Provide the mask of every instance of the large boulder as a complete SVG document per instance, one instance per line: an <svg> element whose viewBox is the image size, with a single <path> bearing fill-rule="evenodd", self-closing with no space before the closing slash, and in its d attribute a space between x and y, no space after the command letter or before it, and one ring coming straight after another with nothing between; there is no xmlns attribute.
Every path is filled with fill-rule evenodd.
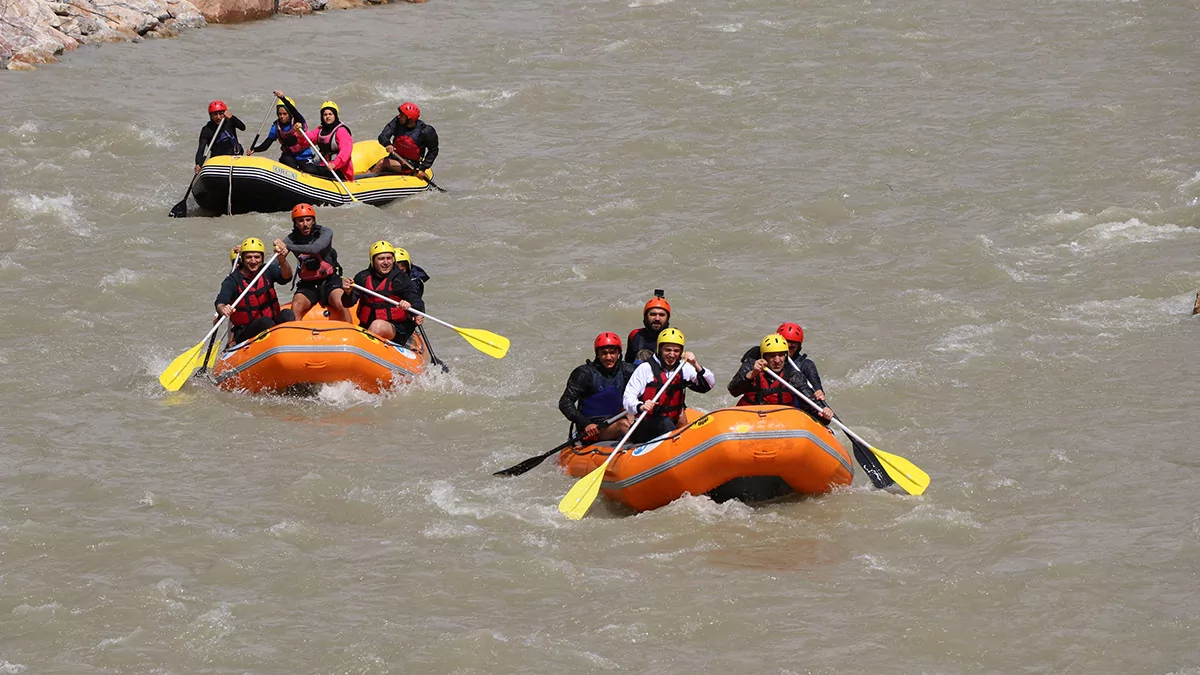
<svg viewBox="0 0 1200 675"><path fill-rule="evenodd" d="M215 23L234 23L255 20L270 17L275 13L275 0L192 0L193 3L208 22Z"/></svg>

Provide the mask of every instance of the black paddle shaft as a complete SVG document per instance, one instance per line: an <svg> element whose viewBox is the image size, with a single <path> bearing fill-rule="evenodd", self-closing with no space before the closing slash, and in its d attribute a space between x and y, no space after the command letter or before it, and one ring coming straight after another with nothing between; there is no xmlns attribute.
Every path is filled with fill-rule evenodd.
<svg viewBox="0 0 1200 675"><path fill-rule="evenodd" d="M576 434L565 442L546 452L540 455L529 458L511 467L493 473L494 476L513 476L520 475L529 471L541 464L545 459L552 455L561 451L576 441L580 438L580 434ZM620 414L611 419L596 423L599 429L604 429L618 419L624 415Z"/></svg>

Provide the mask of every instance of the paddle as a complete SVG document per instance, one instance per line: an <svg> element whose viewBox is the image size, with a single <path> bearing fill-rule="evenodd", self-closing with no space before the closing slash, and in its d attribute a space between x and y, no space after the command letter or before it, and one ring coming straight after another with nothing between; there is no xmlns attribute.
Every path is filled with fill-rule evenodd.
<svg viewBox="0 0 1200 675"><path fill-rule="evenodd" d="M341 186L351 200L357 203L362 203L349 190L336 171L332 167L313 142L308 136L306 130L301 130L299 135L303 137L308 143L310 147L329 171L333 177Z"/></svg>
<svg viewBox="0 0 1200 675"><path fill-rule="evenodd" d="M449 373L449 366L439 359L434 352L430 341L421 324L417 324L417 329L431 357L431 361L436 365L439 365L444 373Z"/></svg>
<svg viewBox="0 0 1200 675"><path fill-rule="evenodd" d="M619 453L634 431L650 411L645 409L637 418L606 460L598 467L577 482L558 504L558 510L572 520L579 520L586 514L597 497L608 465ZM670 386L674 379L682 370L684 363L682 360L666 380L666 384L660 387L651 401L656 403L658 399Z"/></svg>
<svg viewBox="0 0 1200 675"><path fill-rule="evenodd" d="M393 151L389 155L402 163L415 173L418 171L413 164ZM431 186L437 190L444 193L449 191L443 188L442 188L435 183L431 176L424 179Z"/></svg>
<svg viewBox="0 0 1200 675"><path fill-rule="evenodd" d="M215 331L210 338L204 358L197 374L203 374L209 368L215 365L215 358L211 359L212 351L217 338ZM239 260L235 257L230 271L231 275L237 269ZM219 313L214 312L214 320L220 317Z"/></svg>
<svg viewBox="0 0 1200 675"><path fill-rule="evenodd" d="M178 356L159 376L160 383L167 391L177 391L204 361L201 357L207 340L216 333L229 317L221 316L206 335L192 348ZM235 307L240 303L265 273L268 268L278 257L278 253L274 253L262 266L259 272L234 301L230 304Z"/></svg>
<svg viewBox="0 0 1200 675"><path fill-rule="evenodd" d="M852 438L850 438L855 457L875 487L879 489L884 489L896 484L887 474L885 469L871 453L867 447ZM803 375L803 373L789 355L786 360L795 370ZM834 418L840 420L835 413ZM812 387L812 382L807 383Z"/></svg>
<svg viewBox="0 0 1200 675"><path fill-rule="evenodd" d="M881 461L886 472L900 487L910 494L919 495L923 493L929 485L930 481L928 474L904 458L899 456L882 451L872 446L848 428L839 419L830 420L844 431L851 439L862 444ZM794 394L818 411L824 408L806 397L780 376L766 367L763 371L780 382Z"/></svg>
<svg viewBox="0 0 1200 675"><path fill-rule="evenodd" d="M505 337L485 330L477 329L460 328L420 311L410 307L407 311L424 317L449 328L455 331L465 338L478 350L497 359L501 359L506 355L510 345L509 339ZM399 302L357 284L351 284L353 288L398 306Z"/></svg>
<svg viewBox="0 0 1200 675"><path fill-rule="evenodd" d="M523 474L538 466L548 457L559 452L581 438L581 433L575 433L567 441L544 453L527 459L511 467L493 473L494 476L515 476ZM597 424L598 429L603 429L627 414L623 411Z"/></svg>
<svg viewBox="0 0 1200 675"><path fill-rule="evenodd" d="M186 217L187 213L187 200L198 177L199 173L197 170L194 174L182 200L173 207L169 213L169 217L175 218ZM217 127L203 155L203 160L207 161L213 144L218 136L226 118L223 118Z"/></svg>

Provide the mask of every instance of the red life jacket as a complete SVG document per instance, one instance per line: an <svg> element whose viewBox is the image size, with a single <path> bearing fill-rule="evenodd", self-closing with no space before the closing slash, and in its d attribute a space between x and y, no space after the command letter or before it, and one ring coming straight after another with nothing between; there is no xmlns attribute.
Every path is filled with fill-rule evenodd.
<svg viewBox="0 0 1200 675"><path fill-rule="evenodd" d="M358 303L357 317L361 326L367 328L376 318L391 322L402 322L407 320L407 312L399 307L363 292ZM383 295L399 300L401 299L393 292L392 283L395 271L375 284L375 274L369 273L364 281L364 287Z"/></svg>
<svg viewBox="0 0 1200 675"><path fill-rule="evenodd" d="M687 382L683 379L682 370L678 377L674 379L656 403L652 415L659 416L666 416L676 423L685 408L685 393ZM650 401L666 383L671 372L664 370L657 358L653 358L646 362L650 365L652 372L652 379L646 386L640 398L642 402Z"/></svg>
<svg viewBox="0 0 1200 675"><path fill-rule="evenodd" d="M784 405L799 407L800 400L779 381L768 376L764 373L759 373L754 383L756 389L747 393L737 402L736 406L761 405Z"/></svg>
<svg viewBox="0 0 1200 675"><path fill-rule="evenodd" d="M332 264L324 260L321 256L313 254L297 254L298 264L297 275L301 281L317 281L325 279L334 274L335 270ZM310 266L313 259L320 261L315 269L309 269L306 265L306 261Z"/></svg>
<svg viewBox="0 0 1200 675"><path fill-rule="evenodd" d="M252 289L241 301L229 319L233 326L243 326L262 316L273 318L280 314L281 308L274 287L274 283L268 280L264 274L257 282ZM239 296L247 287L250 281L239 270L237 277L236 291Z"/></svg>
<svg viewBox="0 0 1200 675"><path fill-rule="evenodd" d="M408 135L397 134L393 141L393 146L397 154L411 162L417 162L421 157L421 150L412 137Z"/></svg>

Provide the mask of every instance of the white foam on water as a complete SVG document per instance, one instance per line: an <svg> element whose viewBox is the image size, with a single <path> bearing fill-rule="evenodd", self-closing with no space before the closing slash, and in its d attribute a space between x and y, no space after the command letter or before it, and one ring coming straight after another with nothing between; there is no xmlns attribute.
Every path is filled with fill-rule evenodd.
<svg viewBox="0 0 1200 675"><path fill-rule="evenodd" d="M587 209L587 213L594 216L605 213L610 213L614 211L636 211L639 207L637 201L631 198L622 199L606 202L597 207Z"/></svg>
<svg viewBox="0 0 1200 675"><path fill-rule="evenodd" d="M862 387L894 379L911 379L915 377L920 368L919 362L890 359L878 359L869 362L862 367L848 373L839 384L839 388L843 386Z"/></svg>
<svg viewBox="0 0 1200 675"><path fill-rule="evenodd" d="M1091 252L1104 248L1112 242L1123 243L1148 243L1177 238L1181 236L1200 233L1200 228L1187 226L1183 227L1174 224L1152 225L1143 222L1136 217L1122 222L1106 222L1091 227L1084 231L1079 239L1071 242L1069 246L1078 251Z"/></svg>
<svg viewBox="0 0 1200 675"><path fill-rule="evenodd" d="M732 23L730 24L719 24L713 27L718 31L728 33L733 33L740 32L743 27L743 23Z"/></svg>
<svg viewBox="0 0 1200 675"><path fill-rule="evenodd" d="M454 516L468 516L479 519L491 514L491 509L486 510L476 505L467 504L463 499L459 497L453 485L448 482L439 480L433 482L426 496L426 500L446 514Z"/></svg>
<svg viewBox="0 0 1200 675"><path fill-rule="evenodd" d="M1110 300L1093 300L1071 305L1058 315L1059 320L1076 323L1097 331L1134 331L1154 329L1176 324L1181 316L1190 316L1194 301L1194 293L1188 293L1165 298L1149 299L1133 296Z"/></svg>
<svg viewBox="0 0 1200 675"><path fill-rule="evenodd" d="M150 147L161 148L169 148L175 145L175 134L171 129L161 128L140 128L134 125L133 128L139 140Z"/></svg>
<svg viewBox="0 0 1200 675"><path fill-rule="evenodd" d="M1189 179L1182 183L1178 188L1182 189L1188 188L1194 185L1200 184L1200 172L1197 172Z"/></svg>
<svg viewBox="0 0 1200 675"><path fill-rule="evenodd" d="M0 659L0 674L7 675L20 673L27 669L25 665L17 663L13 663L6 660Z"/></svg>
<svg viewBox="0 0 1200 675"><path fill-rule="evenodd" d="M978 235L978 239L983 246L985 254L991 258L996 266L1007 274L1015 281L1020 282L1044 279L1044 276L1026 272L1017 268L1026 264L1026 256L1014 255L1016 259L1014 265L1010 265L1002 260L1001 255L1014 253L996 247L993 241L985 235Z"/></svg>
<svg viewBox="0 0 1200 675"><path fill-rule="evenodd" d="M268 527L268 532L274 536L280 536L298 534L302 528L298 522L289 520L285 520Z"/></svg>
<svg viewBox="0 0 1200 675"><path fill-rule="evenodd" d="M973 304L949 298L942 294L928 289L916 288L900 292L902 297L912 297L921 308L934 308L939 316L945 317L954 316L963 316L973 319L980 319L984 316ZM923 315L927 315L931 312L924 312Z"/></svg>
<svg viewBox="0 0 1200 675"><path fill-rule="evenodd" d="M25 270L24 266L12 258L11 255L6 255L2 258L0 258L0 271L13 269L14 270Z"/></svg>
<svg viewBox="0 0 1200 675"><path fill-rule="evenodd" d="M27 121L16 127L9 127L8 132L23 139L28 139L39 131L39 128L37 124L31 121Z"/></svg>
<svg viewBox="0 0 1200 675"><path fill-rule="evenodd" d="M932 348L936 352L980 355L991 352L994 345L994 332L1003 322L997 324L981 325L967 324L951 329L948 333L937 341Z"/></svg>
<svg viewBox="0 0 1200 675"><path fill-rule="evenodd" d="M47 216L55 219L75 234L82 236L91 236L95 230L87 223L74 206L72 195L69 193L61 196L19 195L12 200L12 208L19 213L34 217Z"/></svg>
<svg viewBox="0 0 1200 675"><path fill-rule="evenodd" d="M497 89L470 89L453 86L428 89L415 85L408 84L399 86L379 85L375 87L381 96L391 101L417 101L423 112L428 101L459 101L472 104L477 107L488 108L495 108L517 95L519 90ZM388 103L391 108L394 103Z"/></svg>
<svg viewBox="0 0 1200 675"><path fill-rule="evenodd" d="M24 616L36 614L54 614L57 610L61 609L61 605L55 602L32 606L24 603L13 608L10 613L14 616Z"/></svg>
<svg viewBox="0 0 1200 675"><path fill-rule="evenodd" d="M142 497L137 502L138 506L151 507L155 505L155 498L156 496L153 492L145 491Z"/></svg>
<svg viewBox="0 0 1200 675"><path fill-rule="evenodd" d="M1061 210L1056 213L1035 217L1034 222L1039 224L1048 225L1057 225L1071 222L1075 222L1084 218L1086 214L1077 211L1067 212Z"/></svg>
<svg viewBox="0 0 1200 675"><path fill-rule="evenodd" d="M100 281L101 286L105 288L110 288L116 286L122 286L135 283L144 277L144 273L124 268L120 268L116 272L108 274L102 277Z"/></svg>
<svg viewBox="0 0 1200 675"><path fill-rule="evenodd" d="M610 43L601 47L600 50L606 52L610 52L615 51L624 47L628 45L630 41L627 39Z"/></svg>
<svg viewBox="0 0 1200 675"><path fill-rule="evenodd" d="M634 0L628 4L628 7L635 8L661 5L673 2L673 0Z"/></svg>
<svg viewBox="0 0 1200 675"><path fill-rule="evenodd" d="M936 523L945 524L972 529L983 529L983 526L974 520L969 513L955 509L941 507L927 503L922 503L908 513L900 516L895 521L899 523Z"/></svg>
<svg viewBox="0 0 1200 675"><path fill-rule="evenodd" d="M107 638L100 641L95 648L102 649L112 646L120 645L139 635L143 629L139 626L129 633L129 634L113 638Z"/></svg>

